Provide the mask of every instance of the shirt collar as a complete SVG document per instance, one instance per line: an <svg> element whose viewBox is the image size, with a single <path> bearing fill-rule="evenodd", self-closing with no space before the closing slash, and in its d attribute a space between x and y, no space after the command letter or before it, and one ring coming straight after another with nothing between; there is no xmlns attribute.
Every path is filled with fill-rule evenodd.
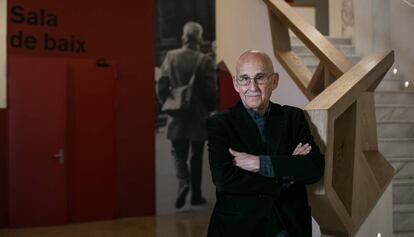
<svg viewBox="0 0 414 237"><path fill-rule="evenodd" d="M248 107L244 106L251 117L255 120L259 118L263 118L263 119L267 117L269 113L270 109L270 102L269 104L265 112L265 113L262 114L251 109L252 108L246 108Z"/></svg>

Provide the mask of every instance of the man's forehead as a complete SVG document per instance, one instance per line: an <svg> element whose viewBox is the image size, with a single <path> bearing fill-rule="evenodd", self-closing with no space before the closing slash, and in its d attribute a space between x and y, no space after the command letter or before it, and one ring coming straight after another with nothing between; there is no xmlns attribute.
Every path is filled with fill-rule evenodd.
<svg viewBox="0 0 414 237"><path fill-rule="evenodd" d="M240 73L245 72L249 73L250 75L251 73L268 72L273 71L273 68L272 63L269 57L264 53L260 51L256 51L255 50L251 51L248 51L242 54L238 60L236 66L236 71L240 76Z"/></svg>
<svg viewBox="0 0 414 237"><path fill-rule="evenodd" d="M269 70L265 61L265 60L258 58L255 59L241 60L238 62L236 70L239 75L244 74L250 74L265 73Z"/></svg>

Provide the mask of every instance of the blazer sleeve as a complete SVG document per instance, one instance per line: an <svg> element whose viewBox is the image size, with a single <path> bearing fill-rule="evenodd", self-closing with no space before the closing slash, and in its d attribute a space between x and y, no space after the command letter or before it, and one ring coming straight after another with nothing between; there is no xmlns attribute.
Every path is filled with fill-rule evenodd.
<svg viewBox="0 0 414 237"><path fill-rule="evenodd" d="M280 178L284 181L297 181L309 184L314 183L320 180L324 173L324 168L325 164L324 157L321 153L319 148L315 143L302 109L295 108L293 109L292 124L292 140L295 148L300 142L304 144L308 143L312 148L310 152L306 155L281 155L275 154L271 155L272 162L275 176Z"/></svg>
<svg viewBox="0 0 414 237"><path fill-rule="evenodd" d="M233 164L233 158L229 152L230 144L228 132L228 125L226 126L223 120L217 117L217 115L207 120L208 138L209 164L214 184L219 192L246 195L268 195L277 196L280 192L282 183L275 178L265 177L257 173L246 171L238 167Z"/></svg>

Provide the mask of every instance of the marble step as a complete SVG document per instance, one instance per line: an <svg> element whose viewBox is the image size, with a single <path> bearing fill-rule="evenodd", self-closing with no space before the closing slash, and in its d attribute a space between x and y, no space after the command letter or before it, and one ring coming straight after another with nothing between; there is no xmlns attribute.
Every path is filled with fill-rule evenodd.
<svg viewBox="0 0 414 237"><path fill-rule="evenodd" d="M408 90L402 90L398 91L376 91L375 96L375 103L382 104L414 104L414 91Z"/></svg>
<svg viewBox="0 0 414 237"><path fill-rule="evenodd" d="M351 38L337 37L326 37L328 40L336 46L341 45L352 45L352 40ZM291 37L291 45L303 45L303 43L299 38L295 37Z"/></svg>
<svg viewBox="0 0 414 237"><path fill-rule="evenodd" d="M380 121L377 121L377 134L379 138L414 138L414 120L384 120Z"/></svg>
<svg viewBox="0 0 414 237"><path fill-rule="evenodd" d="M381 83L377 86L376 91L398 91L402 89L403 87L403 85L401 81L397 80L387 79L386 77L380 82Z"/></svg>
<svg viewBox="0 0 414 237"><path fill-rule="evenodd" d="M401 232L414 231L414 204L397 204L393 205L393 221L394 231L397 232Z"/></svg>
<svg viewBox="0 0 414 237"><path fill-rule="evenodd" d="M405 232L406 231L402 232L395 232L394 230L394 237L414 237L414 231L411 231Z"/></svg>
<svg viewBox="0 0 414 237"><path fill-rule="evenodd" d="M414 104L376 104L375 107L376 113L376 117L377 121L390 120L414 120Z"/></svg>
<svg viewBox="0 0 414 237"><path fill-rule="evenodd" d="M307 65L305 64L309 69L310 70L313 75L318 65L316 64Z"/></svg>
<svg viewBox="0 0 414 237"><path fill-rule="evenodd" d="M395 171L394 179L410 179L414 178L414 156L407 156L405 157L386 157L386 158L393 167Z"/></svg>
<svg viewBox="0 0 414 237"><path fill-rule="evenodd" d="M392 182L393 182L393 203L396 204L414 204L414 179L400 179L394 178Z"/></svg>
<svg viewBox="0 0 414 237"><path fill-rule="evenodd" d="M355 47L352 45L336 45L337 48L343 53L347 56L355 54ZM304 53L307 54L312 54L312 53L308 47L302 44L294 44L296 45L292 45L292 49L295 53L300 54Z"/></svg>
<svg viewBox="0 0 414 237"><path fill-rule="evenodd" d="M307 65L309 65L318 64L320 60L314 55L310 53L302 53L296 55L301 58L303 63ZM353 54L346 57L351 60L354 63L356 63L362 58L357 55Z"/></svg>
<svg viewBox="0 0 414 237"><path fill-rule="evenodd" d="M401 81L399 77L395 77L397 76L390 74L392 73L387 73L382 80L383 81L390 80ZM305 66L307 66L312 73L314 73L316 69L317 66L318 68L318 63L312 62L314 63L310 63L306 64L305 62Z"/></svg>
<svg viewBox="0 0 414 237"><path fill-rule="evenodd" d="M397 156L410 156L414 154L414 138L379 138L378 140L378 144L379 150L385 157L392 156L396 157Z"/></svg>

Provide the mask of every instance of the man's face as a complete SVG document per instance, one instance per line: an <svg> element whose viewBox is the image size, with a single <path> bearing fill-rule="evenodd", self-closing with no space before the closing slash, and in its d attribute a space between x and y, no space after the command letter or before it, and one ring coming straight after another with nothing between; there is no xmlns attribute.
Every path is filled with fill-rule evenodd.
<svg viewBox="0 0 414 237"><path fill-rule="evenodd" d="M262 112L266 109L270 99L273 90L277 87L278 81L278 73L272 73L271 69L269 69L269 63L272 62L267 62L265 58L260 55L256 55L248 55L238 60L238 64L236 70L236 75L233 80L233 84L235 89L239 94L241 99L246 107L250 108L258 112ZM247 85L242 85L239 81L240 78L246 78L248 77L252 78L249 84ZM262 80L259 84L258 80L254 80L253 78L259 78L265 76L265 84Z"/></svg>

